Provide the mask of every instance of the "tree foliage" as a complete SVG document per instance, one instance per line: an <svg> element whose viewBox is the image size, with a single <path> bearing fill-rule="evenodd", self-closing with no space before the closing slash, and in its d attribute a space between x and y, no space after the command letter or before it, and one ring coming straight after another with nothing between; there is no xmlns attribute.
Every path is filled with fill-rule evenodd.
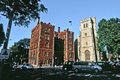
<svg viewBox="0 0 120 80"><path fill-rule="evenodd" d="M98 33L98 46L100 50L100 51L104 51L104 47L107 46L108 52L113 54L114 55L119 54L120 56L120 19L118 18L112 18L108 20L104 19L101 20L98 25L99 26Z"/></svg>
<svg viewBox="0 0 120 80"><path fill-rule="evenodd" d="M39 13L41 12L45 12L47 11L47 7L46 9L43 4L39 4L41 3L40 0L0 0L0 11L1 15L5 16L6 18L11 19L14 21L15 25L23 26L27 26L30 22L31 21L37 19L39 17Z"/></svg>
<svg viewBox="0 0 120 80"><path fill-rule="evenodd" d="M4 25L0 24L0 48L5 38L5 35L3 30L3 26Z"/></svg>
<svg viewBox="0 0 120 80"><path fill-rule="evenodd" d="M6 17L7 19L8 17L8 25L6 33L6 37L3 48L6 49L7 49L9 38L11 30L12 24L13 21L15 25L22 26L28 26L29 23L33 20L39 19L39 16L40 12L45 12L47 11L47 7L46 9L43 4L42 5L40 0L0 0L0 13L1 15Z"/></svg>
<svg viewBox="0 0 120 80"><path fill-rule="evenodd" d="M10 56L9 60L10 59L12 61L14 61L20 63L27 62L28 60L28 55L30 44L30 39L26 38L22 39L17 42L10 48L10 53L11 51Z"/></svg>

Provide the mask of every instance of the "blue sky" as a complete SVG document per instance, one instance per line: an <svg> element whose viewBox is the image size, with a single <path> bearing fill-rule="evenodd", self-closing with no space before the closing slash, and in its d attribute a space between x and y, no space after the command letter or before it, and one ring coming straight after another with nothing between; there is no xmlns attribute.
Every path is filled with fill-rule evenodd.
<svg viewBox="0 0 120 80"><path fill-rule="evenodd" d="M48 8L48 12L43 14L43 13L40 14L41 18L41 21L48 23L50 22L51 24L55 26L55 31L57 31L57 28L60 27L62 31L67 28L74 32L74 38L75 38L80 35L80 20L82 20L89 17L96 17L97 23L103 18L108 19L113 17L116 18L120 18L120 0L41 0L44 5ZM9 47L13 45L13 44L21 39L26 38L30 38L31 36L31 30L36 26L37 22L32 21L28 28L26 26L25 28L23 27L14 26L14 24L12 24L12 28L10 36ZM6 32L8 20L6 18L2 17L0 17L0 23L3 23L4 25L4 31ZM72 21L72 25L69 24L69 21Z"/></svg>

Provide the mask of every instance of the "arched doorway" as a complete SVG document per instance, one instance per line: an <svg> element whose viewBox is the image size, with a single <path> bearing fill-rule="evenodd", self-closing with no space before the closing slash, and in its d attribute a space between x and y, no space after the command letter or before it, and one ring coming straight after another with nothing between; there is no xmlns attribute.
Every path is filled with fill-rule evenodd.
<svg viewBox="0 0 120 80"><path fill-rule="evenodd" d="M85 61L90 61L90 52L91 51L87 50L85 52Z"/></svg>

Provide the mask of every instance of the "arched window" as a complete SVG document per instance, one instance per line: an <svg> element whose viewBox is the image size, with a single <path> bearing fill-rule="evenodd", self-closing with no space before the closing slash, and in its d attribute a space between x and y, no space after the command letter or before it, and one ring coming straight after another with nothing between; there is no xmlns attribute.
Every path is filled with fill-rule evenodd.
<svg viewBox="0 0 120 80"><path fill-rule="evenodd" d="M85 61L89 61L90 59L90 52L91 51L87 50L85 52Z"/></svg>
<svg viewBox="0 0 120 80"><path fill-rule="evenodd" d="M83 24L84 29L85 28L85 24Z"/></svg>

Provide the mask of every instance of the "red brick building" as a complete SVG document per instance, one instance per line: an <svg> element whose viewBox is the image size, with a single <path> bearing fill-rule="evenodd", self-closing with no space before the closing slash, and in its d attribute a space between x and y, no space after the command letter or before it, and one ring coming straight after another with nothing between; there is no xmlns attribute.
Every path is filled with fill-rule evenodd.
<svg viewBox="0 0 120 80"><path fill-rule="evenodd" d="M75 57L74 48L74 32L70 31L69 29L65 30L62 32L60 32L60 27L58 27L58 32L55 33L56 36L61 39L64 40L64 62L69 61L75 61Z"/></svg>
<svg viewBox="0 0 120 80"><path fill-rule="evenodd" d="M29 57L29 63L30 63L37 66L46 65L48 65L53 64L53 60L54 54L53 56L54 52L54 26L49 23L50 24L48 24L41 22L36 26L36 27L32 29L31 39L30 42Z"/></svg>

